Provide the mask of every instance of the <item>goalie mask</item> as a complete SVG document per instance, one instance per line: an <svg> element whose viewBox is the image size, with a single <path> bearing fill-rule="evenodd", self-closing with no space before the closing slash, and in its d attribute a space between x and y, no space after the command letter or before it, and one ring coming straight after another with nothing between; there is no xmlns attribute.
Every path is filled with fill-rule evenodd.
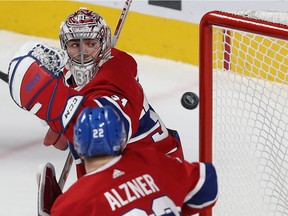
<svg viewBox="0 0 288 216"><path fill-rule="evenodd" d="M117 155L121 154L126 144L126 134L123 122L122 121L119 116L113 108L109 106L98 108L85 108L78 117L77 121L74 127L74 141L77 151L81 156L88 157L96 156Z"/></svg>
<svg viewBox="0 0 288 216"><path fill-rule="evenodd" d="M90 81L98 71L99 67L109 59L111 52L111 32L109 27L106 23L104 19L98 14L85 8L81 8L81 9L69 15L65 21L61 24L59 37L62 49L66 49L69 56L69 60L66 66L72 75L77 86L82 87Z"/></svg>

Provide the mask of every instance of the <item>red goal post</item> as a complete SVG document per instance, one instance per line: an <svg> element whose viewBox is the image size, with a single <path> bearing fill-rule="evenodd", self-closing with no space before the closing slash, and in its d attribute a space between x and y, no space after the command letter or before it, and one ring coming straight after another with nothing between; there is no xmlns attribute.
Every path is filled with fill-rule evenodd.
<svg viewBox="0 0 288 216"><path fill-rule="evenodd" d="M279 215L288 215L288 65L288 12L266 11L256 11L228 13L219 11L212 11L203 16L200 23L200 60L199 69L200 73L199 136L199 153L200 161L213 162L218 173L219 189L219 197L218 201L213 209L200 214L202 216L209 216L214 215L218 216Z"/></svg>

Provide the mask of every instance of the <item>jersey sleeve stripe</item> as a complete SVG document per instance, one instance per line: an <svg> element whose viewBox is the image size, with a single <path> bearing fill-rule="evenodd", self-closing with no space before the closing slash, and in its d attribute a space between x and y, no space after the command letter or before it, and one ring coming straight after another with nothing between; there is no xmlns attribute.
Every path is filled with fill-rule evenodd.
<svg viewBox="0 0 288 216"><path fill-rule="evenodd" d="M122 120L123 120L124 124L127 134L127 140L129 140L131 138L132 134L132 123L130 118L122 109L116 101L107 96L105 96L100 98L94 99L95 103L97 103L97 105L102 107L105 106L109 106L113 107L116 112L118 113Z"/></svg>
<svg viewBox="0 0 288 216"><path fill-rule="evenodd" d="M214 166L210 164L206 163L200 163L200 167L199 170L200 174L199 176L199 180L195 188L186 196L185 201L185 202L189 207L194 208L200 209L204 207L208 206L212 204L217 200L218 194L217 186L215 187L215 183L217 185L217 181L216 172Z"/></svg>
<svg viewBox="0 0 288 216"><path fill-rule="evenodd" d="M187 195L184 201L185 202L186 202L192 198L201 188L203 185L205 181L206 176L205 165L206 164L200 163L199 164L199 179L194 189L189 193Z"/></svg>
<svg viewBox="0 0 288 216"><path fill-rule="evenodd" d="M157 125L156 123L151 129L143 133L142 133L138 136L133 137L129 140L127 144L129 144L135 142L144 138L149 135L159 127L158 123Z"/></svg>

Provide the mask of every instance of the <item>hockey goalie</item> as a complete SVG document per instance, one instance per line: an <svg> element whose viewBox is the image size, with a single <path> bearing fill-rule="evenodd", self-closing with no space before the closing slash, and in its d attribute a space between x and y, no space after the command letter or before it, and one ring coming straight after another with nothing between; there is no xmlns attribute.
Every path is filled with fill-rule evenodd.
<svg viewBox="0 0 288 216"><path fill-rule="evenodd" d="M64 150L68 148L71 152L75 152L73 138L73 127L78 116L85 107L102 107L108 105L114 108L123 121L127 132L128 144L126 148L140 148L151 146L163 154L183 159L183 153L179 137L176 131L167 129L165 125L147 100L138 78L137 64L132 56L111 46L111 32L109 27L100 15L92 11L83 8L70 14L60 28L60 37L61 49L53 48L38 42L28 42L19 49L10 63L8 71L10 94L15 103L21 108L34 114L50 126L44 141L44 145L52 145L59 149ZM50 163L43 167L42 174L39 178L39 189L46 195L46 189L52 189L52 195L48 195L48 201L44 198L41 207L44 212L49 212L52 203L60 192L56 184L55 172ZM77 154L71 154L75 157L78 179L85 174L84 164ZM48 185L41 189L43 180Z"/></svg>

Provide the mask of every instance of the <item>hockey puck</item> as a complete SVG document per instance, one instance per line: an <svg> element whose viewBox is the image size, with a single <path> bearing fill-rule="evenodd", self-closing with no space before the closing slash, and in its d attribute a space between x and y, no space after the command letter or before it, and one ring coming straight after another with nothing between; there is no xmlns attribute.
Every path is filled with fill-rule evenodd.
<svg viewBox="0 0 288 216"><path fill-rule="evenodd" d="M195 93L191 92L187 92L185 93L184 93L181 99L181 103L183 107L190 110L194 109L198 106L199 102L199 98L198 97Z"/></svg>

